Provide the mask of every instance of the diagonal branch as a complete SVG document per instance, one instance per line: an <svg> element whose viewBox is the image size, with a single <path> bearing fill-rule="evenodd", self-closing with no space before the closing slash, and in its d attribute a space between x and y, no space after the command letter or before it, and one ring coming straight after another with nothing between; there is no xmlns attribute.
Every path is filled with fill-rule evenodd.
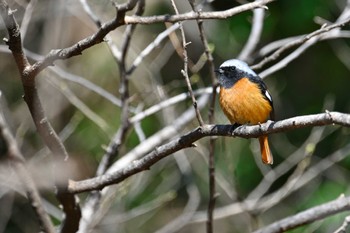
<svg viewBox="0 0 350 233"><path fill-rule="evenodd" d="M112 20L102 24L98 31L92 35L81 40L69 47L62 49L58 49L52 50L46 55L44 59L33 64L32 68L32 72L35 76L37 74L47 67L53 65L53 62L57 60L66 59L74 56L81 55L83 51L91 47L104 41L105 36L110 32L120 26L125 24L124 18L127 11L132 10L137 4L138 0L130 0L125 3L120 5L116 5L116 17Z"/></svg>
<svg viewBox="0 0 350 233"><path fill-rule="evenodd" d="M38 218L41 227L44 232L49 233L54 233L55 231L54 227L51 221L49 216L45 210L42 203L41 198L30 173L25 165L25 160L22 154L19 149L17 144L6 123L4 118L0 111L0 141L3 141L5 144L7 149L3 152L7 157L7 158L13 166L25 189L28 198ZM0 155L2 158L2 152ZM1 91L0 94L1 97Z"/></svg>
<svg viewBox="0 0 350 233"><path fill-rule="evenodd" d="M301 116L291 118L275 122L269 121L261 125L247 126L242 126L234 129L232 125L203 125L184 135L157 148L142 158L134 161L125 167L112 173L81 181L69 181L68 191L72 193L79 193L87 191L102 189L106 186L119 183L131 176L135 174L148 169L160 160L179 150L195 146L194 142L204 137L213 136L235 136L245 138L251 138L258 137L264 134L268 134L288 131L294 129L317 126L336 124L343 126L350 127L350 114L346 114L337 112L327 112L325 113Z"/></svg>
<svg viewBox="0 0 350 233"><path fill-rule="evenodd" d="M253 233L277 233L284 232L288 230L293 229L299 226L307 224L324 218L335 214L341 212L350 210L350 197L341 196L337 199L321 205L311 208L307 210L281 220L274 223L256 231Z"/></svg>
<svg viewBox="0 0 350 233"><path fill-rule="evenodd" d="M24 91L24 99L28 107L39 134L42 139L51 151L57 158L62 158L66 163L68 159L68 154L63 144L52 127L45 114L40 100L35 82L36 72L33 72L33 66L30 65L27 58L24 53L21 38L20 29L14 16L12 11L5 0L0 0L0 13L5 23L9 37L7 43L17 64L21 79ZM65 220L62 226L61 232L74 232L78 229L78 225L81 215L80 208L75 199L75 196L66 191L68 180L67 178L64 184L60 183L56 172L55 180L55 184L57 187L56 197L61 203L66 216Z"/></svg>
<svg viewBox="0 0 350 233"><path fill-rule="evenodd" d="M253 66L250 67L253 69L260 69L268 63L273 61L280 57L284 52L292 48L303 44L313 38L317 38L317 39L314 43L318 40L322 38L320 37L325 33L337 28L342 27L350 22L350 18L349 18L345 20L344 21L335 23L330 25L324 25L319 29L311 33L290 42L281 47L272 54L269 56L265 58L259 63Z"/></svg>

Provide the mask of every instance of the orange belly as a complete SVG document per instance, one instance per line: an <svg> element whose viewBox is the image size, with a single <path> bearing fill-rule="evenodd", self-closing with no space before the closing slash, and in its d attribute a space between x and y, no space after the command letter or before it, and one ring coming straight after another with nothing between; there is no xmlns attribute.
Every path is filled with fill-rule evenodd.
<svg viewBox="0 0 350 233"><path fill-rule="evenodd" d="M272 109L272 108L268 100L265 99L260 89L256 83L252 83L246 78L242 78L233 85L231 89L220 88L220 96L219 101L222 109L225 114L232 124L234 123L243 124L256 124L265 122L268 118Z"/></svg>

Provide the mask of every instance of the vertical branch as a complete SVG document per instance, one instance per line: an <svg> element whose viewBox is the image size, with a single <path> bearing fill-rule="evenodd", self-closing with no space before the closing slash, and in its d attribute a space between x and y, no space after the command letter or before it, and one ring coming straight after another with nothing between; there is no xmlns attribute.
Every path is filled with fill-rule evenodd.
<svg viewBox="0 0 350 233"><path fill-rule="evenodd" d="M121 147L131 126L129 120L129 75L133 72L127 72L126 59L132 36L137 24L132 25L127 25L124 34L123 42L120 51L109 37L108 42L108 46L113 56L119 67L120 84L119 91L121 98L121 112L120 117L121 125L113 137L106 150L106 151L99 164L96 172L96 176L100 176L104 174L118 155ZM83 218L80 224L79 232L86 232L93 228L96 223L95 219L96 219L95 213L97 213L99 208L103 208L99 204L102 197L100 192L92 192L85 204L83 214ZM138 1L130 0L125 4L128 6L126 10L132 10L137 5L135 15L139 16L143 14L145 5L145 0ZM97 16L92 11L86 0L81 0L81 3L88 14L93 20L98 27L100 27L101 23ZM123 5L116 5L117 13L120 8L123 8Z"/></svg>
<svg viewBox="0 0 350 233"><path fill-rule="evenodd" d="M36 127L40 136L56 158L60 157L66 162L68 162L68 154L63 144L52 127L45 115L37 90L35 82L36 74L33 69L23 51L20 29L15 19L12 11L5 0L0 0L0 13L5 23L8 32L9 38L6 42L10 49L16 62L19 71L21 76L21 79L24 90L24 99L28 107ZM81 214L79 205L76 203L74 195L67 193L68 176L64 184L58 182L58 177L56 172L55 175L55 184L57 188L56 197L61 203L66 216L65 215L65 220L62 226L62 232L73 232L77 231Z"/></svg>
<svg viewBox="0 0 350 233"><path fill-rule="evenodd" d="M121 97L121 126L118 130L107 149L106 153L103 157L101 162L97 170L97 176L102 175L108 168L117 155L119 151L120 147L123 143L126 135L129 130L130 126L129 117L128 112L129 114L129 79L126 66L126 58L127 54L130 44L131 38L136 27L136 24L132 25L127 25L124 35L123 43L121 47L121 55L114 58L118 61L120 76L120 86L119 90ZM135 15L142 15L144 11L145 1L141 0L138 3Z"/></svg>
<svg viewBox="0 0 350 233"><path fill-rule="evenodd" d="M4 42L8 45L12 53L16 63L20 71L24 71L26 68L30 66L29 62L25 55L23 50L22 45L20 30L19 26L13 14L15 12L14 11L10 9L6 1L4 0L0 0L0 13L3 20L7 29L9 38L8 39L4 38Z"/></svg>
<svg viewBox="0 0 350 233"><path fill-rule="evenodd" d="M213 215L215 207L215 204L217 196L215 184L215 138L211 136L209 143L209 159L208 163L209 183L209 201L207 211L207 220L206 224L207 228L207 233L211 233L214 232L213 229Z"/></svg>
<svg viewBox="0 0 350 233"><path fill-rule="evenodd" d="M209 188L209 199L207 211L207 218L206 227L207 233L211 233L214 231L213 224L213 213L215 208L215 204L217 196L216 190L215 177L215 137L210 137L209 144L209 153L208 166ZM209 44L205 35L203 24L203 20L197 20L200 36L202 42L205 50L205 53L209 67L212 84L212 94L208 114L209 124L213 124L215 119L215 108L217 83L215 73L215 67L213 62L213 58L209 48ZM189 0L192 9L195 13L197 11L193 0Z"/></svg>
<svg viewBox="0 0 350 233"><path fill-rule="evenodd" d="M45 114L39 97L37 88L35 84L35 80L23 81L24 93L24 99L28 107L33 119L35 125L37 129L39 134L46 144L50 150L55 156L63 158L63 160L67 162L69 157L67 152L63 144L49 122Z"/></svg>
<svg viewBox="0 0 350 233"><path fill-rule="evenodd" d="M180 22L180 28L182 39L183 51L184 65L184 69L180 71L185 78L188 89L192 100L193 106L195 110L197 119L199 123L200 126L204 125L204 123L202 117L198 108L196 99L193 93L193 92L189 76L188 75L188 64L187 45L191 43L186 42L185 32L183 26L182 22ZM178 16L179 12L174 1L175 0L171 0L173 8Z"/></svg>

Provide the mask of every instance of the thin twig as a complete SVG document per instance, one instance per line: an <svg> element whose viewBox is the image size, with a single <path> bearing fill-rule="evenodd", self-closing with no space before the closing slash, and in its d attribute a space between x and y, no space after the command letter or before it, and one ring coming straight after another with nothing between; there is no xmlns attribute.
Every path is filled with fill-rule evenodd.
<svg viewBox="0 0 350 233"><path fill-rule="evenodd" d="M196 113L196 115L199 125L204 125L204 123L200 112L197 105L197 102L193 93L193 89L192 88L191 83L188 72L188 62L187 45L191 43L187 43L185 35L185 32L182 23L180 23L180 28L182 40L183 53L184 67L184 69L180 71L185 78L185 79L189 93L191 97L193 106ZM172 5L175 11L176 15L179 15L179 12L174 1L175 0L171 0Z"/></svg>
<svg viewBox="0 0 350 233"><path fill-rule="evenodd" d="M45 56L43 60L39 61L32 65L30 72L34 75L38 74L44 69L49 66L53 65L53 61L59 60L66 59L74 56L81 55L83 51L91 47L104 41L105 36L110 32L120 26L125 24L124 18L126 13L134 8L139 1L137 0L128 0L125 4L116 5L116 17L113 19L101 25L98 31L92 35L79 41L73 45L69 47L62 49L58 49L52 50Z"/></svg>
<svg viewBox="0 0 350 233"><path fill-rule="evenodd" d="M147 138L144 142L136 147L121 158L112 165L107 172L108 174L113 173L127 166L134 161L144 156L166 141L172 138L190 122L196 117L195 113L191 107L184 112L176 117L176 119L169 125L163 128L151 136ZM198 107L201 109L207 105L209 99L208 95L202 95L198 100Z"/></svg>

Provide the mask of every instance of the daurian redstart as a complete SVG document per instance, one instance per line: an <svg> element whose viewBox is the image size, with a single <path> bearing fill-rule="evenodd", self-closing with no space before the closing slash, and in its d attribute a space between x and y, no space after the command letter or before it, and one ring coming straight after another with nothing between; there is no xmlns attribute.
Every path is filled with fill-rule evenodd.
<svg viewBox="0 0 350 233"><path fill-rule="evenodd" d="M230 59L232 60L225 61L216 72L218 76L218 80L220 85L220 97L219 99L220 105L224 113L232 124L237 124L241 125L248 124L252 124L252 125L266 122L269 117L272 121L274 118L274 113L273 102L265 84L262 80L245 62L235 59ZM267 134L259 137L262 160L265 164L273 164L273 158L269 148Z"/></svg>

